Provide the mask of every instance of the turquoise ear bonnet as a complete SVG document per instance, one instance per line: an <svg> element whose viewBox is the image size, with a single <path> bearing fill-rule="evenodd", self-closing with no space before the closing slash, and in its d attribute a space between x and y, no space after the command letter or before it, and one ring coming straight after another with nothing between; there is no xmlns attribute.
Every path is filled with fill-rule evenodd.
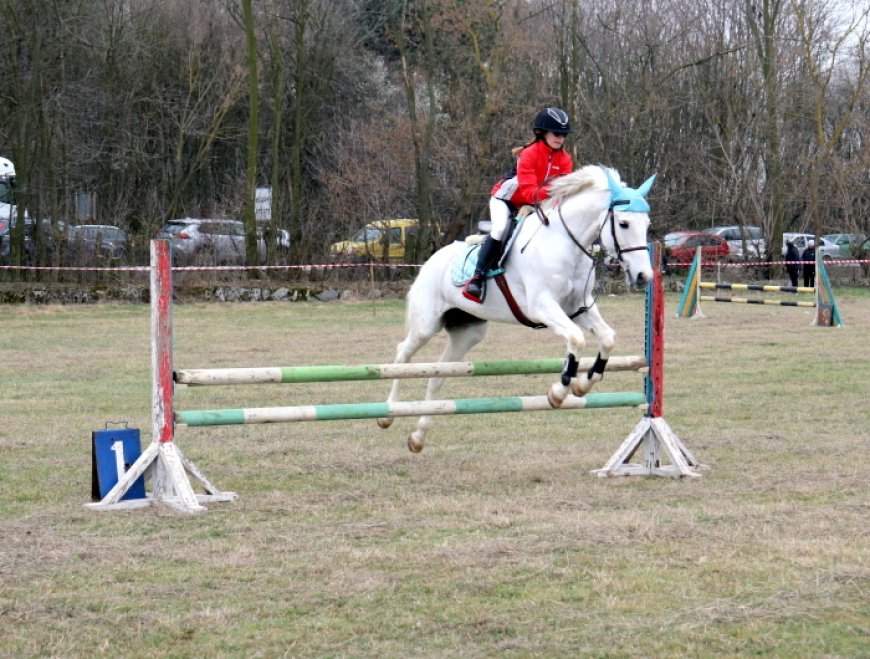
<svg viewBox="0 0 870 659"><path fill-rule="evenodd" d="M611 193L611 208L624 212L650 212L650 207L645 198L649 192L657 175L654 174L649 178L636 190L631 188L621 186L613 177L608 167L602 167L606 175Z"/></svg>

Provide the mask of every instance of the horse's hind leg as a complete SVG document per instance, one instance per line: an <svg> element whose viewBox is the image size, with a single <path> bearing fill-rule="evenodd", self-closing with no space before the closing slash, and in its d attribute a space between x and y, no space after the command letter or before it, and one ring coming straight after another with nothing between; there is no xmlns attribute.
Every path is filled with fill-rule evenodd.
<svg viewBox="0 0 870 659"><path fill-rule="evenodd" d="M462 361L470 349L482 341L486 334L487 328L487 322L457 311L455 314L448 313L445 322L448 335L448 342L440 357L438 362L449 362ZM407 443L410 450L415 453L420 452L423 448L427 432L435 424L432 416L420 416L415 429L409 437ZM434 400L443 385L445 378L441 377L429 378L425 396L425 400Z"/></svg>
<svg viewBox="0 0 870 659"><path fill-rule="evenodd" d="M424 325L415 323L409 323L409 330L405 339L398 344L397 351L394 363L407 363L442 327L441 323ZM392 403L399 399L401 379L393 379L387 402ZM378 425L384 429L388 428L393 424L394 418L387 417L377 419Z"/></svg>

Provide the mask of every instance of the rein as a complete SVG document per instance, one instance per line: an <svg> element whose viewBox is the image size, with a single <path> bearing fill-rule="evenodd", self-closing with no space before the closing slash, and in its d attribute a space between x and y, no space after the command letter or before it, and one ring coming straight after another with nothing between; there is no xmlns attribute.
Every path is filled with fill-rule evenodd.
<svg viewBox="0 0 870 659"><path fill-rule="evenodd" d="M595 262L594 256L591 251L584 247L571 231L564 219L561 209L561 204L558 205L558 216L562 224L564 229L573 243L587 256ZM609 214L612 218L613 213L611 205L609 212ZM599 237L603 226L599 231Z"/></svg>

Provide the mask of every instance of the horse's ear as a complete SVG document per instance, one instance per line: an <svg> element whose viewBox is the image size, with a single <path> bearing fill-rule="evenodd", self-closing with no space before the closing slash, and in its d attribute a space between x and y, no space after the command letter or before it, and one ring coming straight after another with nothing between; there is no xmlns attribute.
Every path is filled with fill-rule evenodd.
<svg viewBox="0 0 870 659"><path fill-rule="evenodd" d="M619 184L613 177L610 168L602 166L602 168L606 176L611 193L612 199L616 199L622 192L623 188Z"/></svg>
<svg viewBox="0 0 870 659"><path fill-rule="evenodd" d="M656 177L656 174L654 174L646 180L637 190L637 191L640 196L645 198L651 189Z"/></svg>

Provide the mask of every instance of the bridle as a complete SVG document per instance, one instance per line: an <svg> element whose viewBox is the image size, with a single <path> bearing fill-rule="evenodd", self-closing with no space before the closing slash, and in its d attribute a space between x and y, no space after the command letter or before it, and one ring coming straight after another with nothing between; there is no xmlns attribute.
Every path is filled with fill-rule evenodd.
<svg viewBox="0 0 870 659"><path fill-rule="evenodd" d="M609 205L607 213L597 233L599 239L602 234L606 224L610 223L610 230L618 262L624 263L623 254L634 251L647 250L647 245L634 246L624 248L620 245L615 228L615 215L614 211L615 207L629 204L630 200L615 200ZM562 214L560 202L557 207L557 214L561 222L564 229L573 243L588 257L594 262L596 261L593 253L580 242L569 228ZM540 206L540 204L536 204L535 209L537 215L543 225L548 227L549 223L549 219Z"/></svg>
<svg viewBox="0 0 870 659"><path fill-rule="evenodd" d="M644 245L622 248L619 243L616 233L615 226L615 220L614 207L618 205L624 205L630 203L628 200L619 200L611 203L609 207L607 216L604 223L610 222L611 234L615 250L616 250L617 258L620 262L624 262L622 255L627 252L638 251L642 250L647 251L648 247ZM604 229L603 223L599 233Z"/></svg>

